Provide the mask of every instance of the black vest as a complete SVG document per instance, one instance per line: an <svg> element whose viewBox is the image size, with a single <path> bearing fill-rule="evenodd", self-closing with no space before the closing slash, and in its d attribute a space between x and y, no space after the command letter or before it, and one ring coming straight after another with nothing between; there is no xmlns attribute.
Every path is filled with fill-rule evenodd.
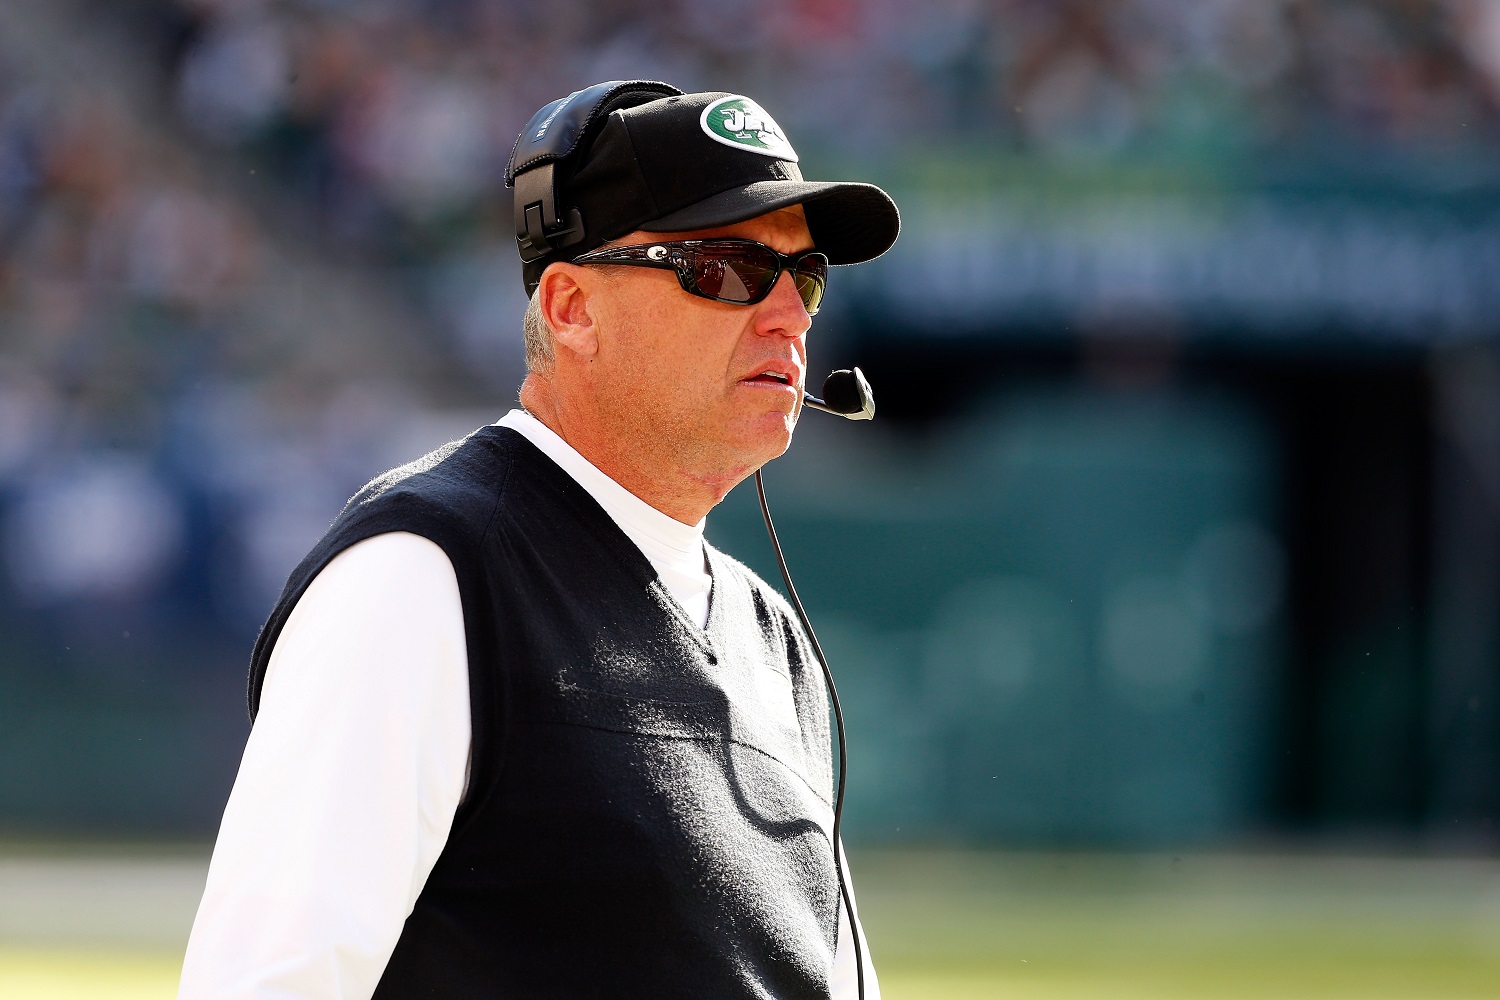
<svg viewBox="0 0 1500 1000"><path fill-rule="evenodd" d="M328 561L356 541L384 532L409 531L431 539L445 551L457 573L467 637L473 733L469 787L447 843L415 905L378 987L376 998L827 998L839 914L831 841L831 759L827 710L820 672L784 600L745 567L709 547L713 588L706 630L687 618L638 549L581 486L516 432L492 425L375 480L355 496L293 575L256 644L249 687L252 719L272 647L300 594Z"/></svg>

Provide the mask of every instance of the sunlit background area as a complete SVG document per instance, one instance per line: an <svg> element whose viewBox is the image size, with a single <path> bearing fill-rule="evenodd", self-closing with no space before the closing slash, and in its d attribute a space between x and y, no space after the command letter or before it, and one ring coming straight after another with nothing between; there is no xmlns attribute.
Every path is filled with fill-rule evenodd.
<svg viewBox="0 0 1500 1000"><path fill-rule="evenodd" d="M779 120L811 176L880 182L903 208L902 238L879 262L836 273L809 342L814 372L860 364L876 388L880 417L866 426L807 416L791 451L765 473L788 557L841 684L850 730L848 837L869 942L888 998L1472 998L1500 996L1500 1L1460 0L9 0L0 19L0 997L170 997L213 837L248 729L243 687L252 639L290 571L354 490L375 474L505 413L521 380L523 296L503 168L518 129L541 105L598 80L644 78L751 95ZM708 519L715 543L776 578L753 497L738 491Z"/></svg>

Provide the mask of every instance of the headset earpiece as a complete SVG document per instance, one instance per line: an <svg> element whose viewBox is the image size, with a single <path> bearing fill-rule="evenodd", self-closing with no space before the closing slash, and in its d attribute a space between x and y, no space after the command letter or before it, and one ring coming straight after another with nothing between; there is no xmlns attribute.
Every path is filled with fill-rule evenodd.
<svg viewBox="0 0 1500 1000"><path fill-rule="evenodd" d="M506 169L506 186L515 188L514 219L518 249L523 263L529 263L548 253L584 240L584 221L578 207L566 205L557 186L556 167L586 145L612 111L684 93L669 84L653 81L609 81L581 90L539 109L518 136Z"/></svg>

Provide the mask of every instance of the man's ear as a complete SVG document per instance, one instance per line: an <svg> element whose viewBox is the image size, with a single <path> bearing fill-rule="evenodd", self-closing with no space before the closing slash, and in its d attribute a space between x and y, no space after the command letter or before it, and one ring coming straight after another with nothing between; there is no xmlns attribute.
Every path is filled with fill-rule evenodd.
<svg viewBox="0 0 1500 1000"><path fill-rule="evenodd" d="M563 262L557 262L548 266L541 277L538 291L540 312L551 328L558 346L583 358L592 357L599 349L598 331L590 305L591 278L596 277L585 269Z"/></svg>

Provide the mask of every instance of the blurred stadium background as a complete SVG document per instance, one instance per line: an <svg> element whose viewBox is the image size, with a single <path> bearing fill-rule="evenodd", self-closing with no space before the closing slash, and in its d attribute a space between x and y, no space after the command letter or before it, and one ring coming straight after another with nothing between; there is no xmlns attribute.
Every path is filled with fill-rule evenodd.
<svg viewBox="0 0 1500 1000"><path fill-rule="evenodd" d="M1500 3L1495 0L656 0L10 0L0 36L0 995L170 996L210 842L247 732L242 686L251 639L286 574L354 489L376 472L505 412L521 376L521 293L502 169L517 129L543 103L599 79L643 77L752 94L788 129L810 175L872 178L903 205L903 239L881 262L837 276L812 340L813 370L860 363L879 392L881 420L857 429L812 417L767 477L795 573L845 688L851 735L849 833L873 947L890 997L1483 997L1500 987L1500 122ZM752 498L735 494L709 521L717 542L774 576Z"/></svg>

